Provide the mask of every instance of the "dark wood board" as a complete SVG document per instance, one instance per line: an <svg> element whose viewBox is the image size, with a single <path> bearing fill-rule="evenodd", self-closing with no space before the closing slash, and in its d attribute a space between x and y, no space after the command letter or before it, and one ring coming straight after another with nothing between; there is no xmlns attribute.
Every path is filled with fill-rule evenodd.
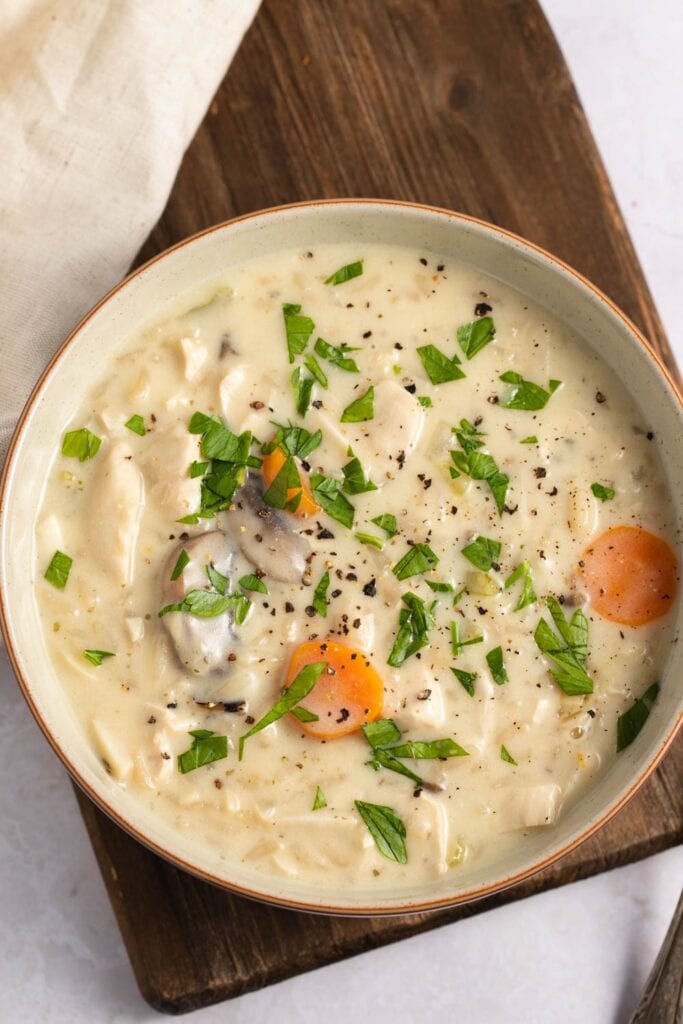
<svg viewBox="0 0 683 1024"><path fill-rule="evenodd" d="M673 359L561 53L535 0L265 0L184 160L166 209L139 257L138 264L186 236L232 216L276 204L321 197L372 196L421 201L463 211L506 227L549 249L592 279L626 311L675 373ZM188 1011L539 891L644 857L683 840L683 810L678 789L683 768L683 736L679 738L663 763L626 809L574 853L520 885L475 904L436 914L384 919L325 918L271 908L231 896L185 874L146 851L79 794L81 808L143 996L157 1009L173 1013Z"/></svg>

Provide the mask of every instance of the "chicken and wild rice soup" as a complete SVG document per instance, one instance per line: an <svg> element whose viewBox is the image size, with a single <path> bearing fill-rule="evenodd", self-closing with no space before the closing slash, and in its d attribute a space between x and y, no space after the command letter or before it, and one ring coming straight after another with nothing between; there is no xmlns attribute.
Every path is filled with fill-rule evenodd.
<svg viewBox="0 0 683 1024"><path fill-rule="evenodd" d="M133 339L116 340L78 414L59 440L36 526L36 587L46 643L74 710L107 772L145 808L224 860L266 876L304 880L326 891L421 885L451 872L460 881L558 820L645 726L674 637L678 533L655 440L642 413L603 362L563 325L524 297L472 267L396 247L324 245L312 252L290 251L238 265L149 324Z"/></svg>

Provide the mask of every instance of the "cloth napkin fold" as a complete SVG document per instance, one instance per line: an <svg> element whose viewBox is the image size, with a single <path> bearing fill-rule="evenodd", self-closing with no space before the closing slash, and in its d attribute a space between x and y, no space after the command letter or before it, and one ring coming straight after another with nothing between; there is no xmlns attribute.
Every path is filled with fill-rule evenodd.
<svg viewBox="0 0 683 1024"><path fill-rule="evenodd" d="M2 168L0 176L0 466L17 418L43 367L74 325L106 291L120 281L163 209L183 155L259 4L259 0L1 0L0 9L0 145Z"/></svg>

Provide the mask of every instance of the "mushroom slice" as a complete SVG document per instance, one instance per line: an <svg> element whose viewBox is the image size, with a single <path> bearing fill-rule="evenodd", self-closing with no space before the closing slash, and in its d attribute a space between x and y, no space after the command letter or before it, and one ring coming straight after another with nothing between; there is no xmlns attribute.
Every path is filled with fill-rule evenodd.
<svg viewBox="0 0 683 1024"><path fill-rule="evenodd" d="M226 528L234 538L246 558L258 569L273 579L290 583L300 582L305 572L311 548L307 541L290 527L287 517L264 503L262 490L255 480L249 478L237 495L233 506L225 515Z"/></svg>
<svg viewBox="0 0 683 1024"><path fill-rule="evenodd" d="M181 663L194 675L205 676L213 672L226 671L230 668L229 656L236 642L232 613L227 613L211 618L201 618L186 612L171 612L164 616L163 621ZM181 543L174 549L163 570L163 603L180 603L188 590L209 588L206 567L211 563L223 576L229 576L232 565L233 555L227 535L218 529ZM176 580L171 581L171 575L183 548L191 559Z"/></svg>

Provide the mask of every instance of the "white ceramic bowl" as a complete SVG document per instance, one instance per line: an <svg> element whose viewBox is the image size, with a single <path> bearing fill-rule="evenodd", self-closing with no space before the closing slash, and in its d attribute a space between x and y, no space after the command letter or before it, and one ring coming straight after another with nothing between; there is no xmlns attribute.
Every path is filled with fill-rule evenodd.
<svg viewBox="0 0 683 1024"><path fill-rule="evenodd" d="M151 814L107 774L73 713L43 641L35 598L33 520L61 434L80 406L84 391L100 374L103 357L183 293L224 272L233 263L289 247L309 248L324 242L391 243L470 263L521 291L565 321L597 351L626 386L653 429L680 519L683 471L680 444L683 422L681 403L668 376L631 323L587 281L543 251L495 227L448 211L387 201L359 200L308 203L257 213L220 225L180 244L141 268L104 298L72 333L45 371L22 416L7 461L0 494L0 606L7 647L25 697L43 732L78 784L113 819L157 853L204 878L243 894L295 908L347 914L379 914L436 909L485 895L528 876L575 847L609 819L640 786L665 753L683 717L682 645L675 645L664 674L660 696L640 736L609 767L591 791L569 809L552 829L538 829L516 852L471 878L465 890L452 873L433 884L379 894L349 890L329 896L304 883L265 879L246 867L231 866ZM675 611L681 622L682 602Z"/></svg>

